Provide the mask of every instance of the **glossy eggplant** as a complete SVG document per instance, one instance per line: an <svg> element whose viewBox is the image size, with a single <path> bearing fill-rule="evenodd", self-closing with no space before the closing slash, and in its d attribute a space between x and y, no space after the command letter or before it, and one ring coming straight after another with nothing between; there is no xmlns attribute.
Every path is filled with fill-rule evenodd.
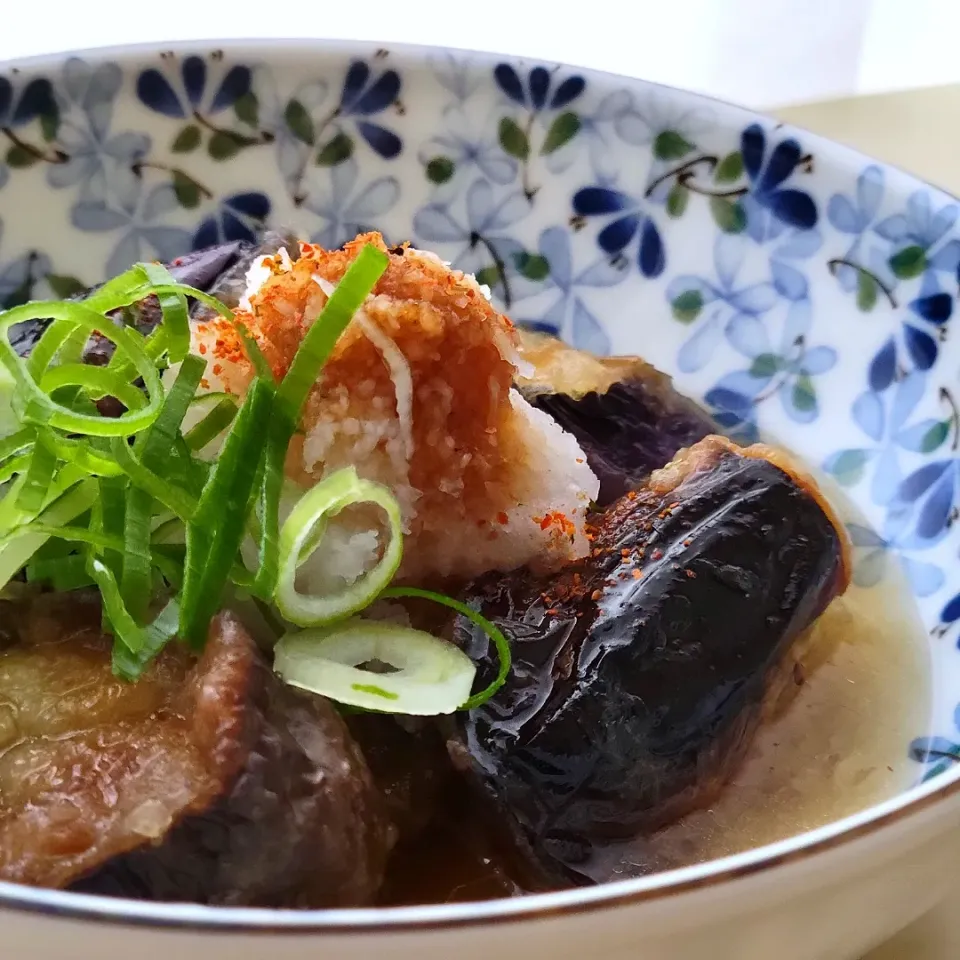
<svg viewBox="0 0 960 960"><path fill-rule="evenodd" d="M466 596L503 629L512 643L515 664L506 685L490 702L461 719L448 745L455 763L475 788L491 821L505 833L505 846L519 851L526 886L537 888L603 880L594 855L603 844L652 832L712 799L740 762L769 698L780 696L792 673L791 645L848 583L846 535L813 484L779 454L760 446L742 450L723 438L709 437L684 452L641 487L594 517L593 554L546 580L524 570L482 579L466 590ZM457 619L454 639L480 664L479 683L486 683L495 672L495 658L485 636L464 618Z"/></svg>
<svg viewBox="0 0 960 960"><path fill-rule="evenodd" d="M336 907L373 903L395 835L363 757L335 709L326 699L300 694L274 677L240 624L227 613L215 618L203 656L194 662L180 646L171 645L137 684L127 684L111 676L108 640L99 634L100 608L96 596L46 594L19 612L20 637L0 655L0 880L119 896L232 905Z"/></svg>
<svg viewBox="0 0 960 960"><path fill-rule="evenodd" d="M527 401L547 413L578 440L601 485L597 505L606 506L627 492L686 447L719 430L716 424L704 410L673 388L671 379L638 357L596 357L544 334L521 331L520 354L529 366L516 384Z"/></svg>
<svg viewBox="0 0 960 960"><path fill-rule="evenodd" d="M292 261L298 258L299 242L294 235L268 229L260 238L256 244L245 244L234 261L224 267L205 290L232 309L236 308L246 289L247 283L247 273L254 261L265 255L272 256L282 248L286 249ZM198 320L212 317L212 311L200 304L195 304L192 310L192 318Z"/></svg>

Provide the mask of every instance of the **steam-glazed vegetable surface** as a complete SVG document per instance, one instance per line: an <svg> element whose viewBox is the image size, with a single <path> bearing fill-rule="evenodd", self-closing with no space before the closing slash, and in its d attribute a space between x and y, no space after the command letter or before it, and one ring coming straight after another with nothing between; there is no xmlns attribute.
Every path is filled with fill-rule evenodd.
<svg viewBox="0 0 960 960"><path fill-rule="evenodd" d="M767 697L778 693L790 645L846 587L849 578L844 537L806 479L796 476L775 452L756 447L743 451L718 438L709 438L681 453L677 459L595 518L592 554L555 576L540 579L524 571L493 576L468 588L483 612L502 627L513 647L514 665L509 681L490 701L464 717L461 738L450 745L497 809L496 816L515 830L517 843L553 883L589 862L593 845L655 830L712 799L741 757ZM461 645L482 663L489 641L467 621L460 621Z"/></svg>
<svg viewBox="0 0 960 960"><path fill-rule="evenodd" d="M0 879L106 894L215 904L324 907L507 896L689 862L709 847L683 833L686 854L668 837L738 794L728 783L755 778L742 844L761 834L762 785L803 760L783 755L758 777L754 747L787 722L811 737L838 697L810 699L852 661L838 650L838 613L865 622L850 594L845 526L814 480L778 449L733 445L701 409L640 358L598 358L514 328L478 284L429 253L367 234L334 251L272 233L258 246L230 243L163 265L142 263L71 302L30 303L1 314L0 477ZM795 799L797 825L892 792L899 769L880 745L864 761L891 772L854 789L819 788L828 801L816 816ZM870 709L877 672L858 683L852 713ZM902 642L887 658L912 677ZM889 616L871 642L893 635Z"/></svg>

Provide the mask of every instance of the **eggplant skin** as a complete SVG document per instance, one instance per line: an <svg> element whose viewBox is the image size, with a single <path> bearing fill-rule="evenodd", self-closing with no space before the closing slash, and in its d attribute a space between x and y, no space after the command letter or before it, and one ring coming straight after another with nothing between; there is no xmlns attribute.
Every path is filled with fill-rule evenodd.
<svg viewBox="0 0 960 960"><path fill-rule="evenodd" d="M0 757L0 880L150 900L253 906L314 907L364 906L374 903L395 836L364 760L340 716L328 701L287 688L272 674L241 625L226 612L214 620L204 654L195 662L179 647L168 648L137 684L125 684L110 675L109 643L98 633L99 605L67 594L49 599L52 614L26 619L45 624L39 641L30 638L0 653L0 703L9 705L8 744Z"/></svg>
<svg viewBox="0 0 960 960"><path fill-rule="evenodd" d="M507 633L515 661L507 683L488 703L466 715L448 746L455 764L473 784L491 821L506 830L505 845L519 851L525 886L539 888L601 880L590 863L597 846L659 829L713 798L741 760L769 696L780 692L792 642L846 586L848 575L845 535L809 480L794 474L783 458L762 447L741 450L725 439L709 436L595 518L594 553L547 580L523 571L484 578L467 590L467 598ZM457 619L454 639L480 664L478 682L487 683L497 667L489 642L466 618Z"/></svg>
<svg viewBox="0 0 960 960"><path fill-rule="evenodd" d="M597 505L606 507L674 457L681 450L718 431L717 423L695 403L674 390L671 379L638 357L601 358L579 351L548 335L520 331L520 356L533 368L516 383L525 400L546 413L576 438L600 483Z"/></svg>
<svg viewBox="0 0 960 960"><path fill-rule="evenodd" d="M177 281L207 292L220 276L237 262L252 246L241 241L236 241L192 252L167 265L171 273ZM12 328L9 334L10 343L21 357L28 356L48 325L48 320L37 319L18 324ZM154 297L144 303L136 306L130 312L134 325L144 334L149 333L160 320L159 305ZM94 336L88 343L84 353L84 361L96 365L106 365L113 351L113 343L100 336ZM117 321L122 323L122 318L118 316ZM88 292L95 292L96 286Z"/></svg>

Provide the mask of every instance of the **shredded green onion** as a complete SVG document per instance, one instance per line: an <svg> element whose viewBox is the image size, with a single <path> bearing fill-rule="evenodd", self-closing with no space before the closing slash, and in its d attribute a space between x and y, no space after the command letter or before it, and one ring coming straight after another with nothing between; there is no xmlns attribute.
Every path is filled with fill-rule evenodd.
<svg viewBox="0 0 960 960"><path fill-rule="evenodd" d="M176 634L179 622L179 605L175 598L169 601L150 625L143 629L140 635L140 647L136 650L131 650L127 644L115 644L113 650L112 666L115 674L126 680L133 681L139 678L150 663Z"/></svg>
<svg viewBox="0 0 960 960"><path fill-rule="evenodd" d="M99 526L106 535L122 540L125 536L126 514L126 491L128 485L125 476L101 477L99 481L99 496L97 505L99 512ZM123 564L123 553L106 549L101 557L118 578L122 576Z"/></svg>
<svg viewBox="0 0 960 960"><path fill-rule="evenodd" d="M232 394L222 393L212 393L195 398L190 407L201 405L210 407L209 411L184 434L184 438L190 450L200 451L215 439L231 425L238 411L238 401Z"/></svg>
<svg viewBox="0 0 960 960"><path fill-rule="evenodd" d="M0 484L5 484L11 480L17 474L25 474L29 468L32 458L30 455L20 455L22 456L10 458L0 466ZM19 492L22 488L22 484L17 489L17 499L19 499Z"/></svg>
<svg viewBox="0 0 960 960"><path fill-rule="evenodd" d="M24 526L21 532L9 540L4 537L0 543L0 587L5 586L18 571L23 568L36 551L49 539L50 534L40 532L38 528L42 525L46 529L58 529L72 521L90 509L97 500L97 484L95 480L89 479L82 482L50 506L40 514L37 526Z"/></svg>
<svg viewBox="0 0 960 960"><path fill-rule="evenodd" d="M159 413L163 392L157 367L144 351L142 344L143 338L136 333L104 321L104 317L81 303L48 301L30 303L10 309L0 316L0 360L13 377L21 397L21 418L27 422L44 424L70 432L95 436L126 436L140 431L150 425ZM130 410L115 419L93 414L82 414L53 401L40 385L28 364L21 359L9 342L9 329L19 323L48 317L65 321L75 328L91 334L96 331L114 343L117 350L125 353L144 382L148 400L142 409Z"/></svg>
<svg viewBox="0 0 960 960"><path fill-rule="evenodd" d="M42 509L55 474L58 459L56 453L48 444L41 441L35 448L26 473L24 482L18 493L16 504L17 508L23 511L36 513Z"/></svg>
<svg viewBox="0 0 960 960"><path fill-rule="evenodd" d="M15 455L30 449L34 444L36 436L36 430L32 428L28 428L19 430L13 434L6 437L0 441L0 463Z"/></svg>
<svg viewBox="0 0 960 960"><path fill-rule="evenodd" d="M217 609L223 589L244 535L246 518L252 503L254 488L261 471L263 439L276 398L273 384L255 377L207 482L186 534L187 553L180 613L180 638L199 648L205 642L207 625Z"/></svg>
<svg viewBox="0 0 960 960"><path fill-rule="evenodd" d="M166 333L170 362L177 363L187 357L190 344L190 334L186 296L181 292L156 292L161 309L162 321ZM144 263L143 268L149 282L158 291L165 287L175 286L176 282L165 266L155 263Z"/></svg>
<svg viewBox="0 0 960 960"><path fill-rule="evenodd" d="M34 560L26 568L27 579L31 582L48 582L57 592L65 592L95 583L86 570L86 558L77 554L64 557Z"/></svg>
<svg viewBox="0 0 960 960"><path fill-rule="evenodd" d="M106 367L98 367L80 363L66 363L47 369L40 379L39 386L44 392L51 394L58 389L68 386L79 386L97 399L107 396L114 396L130 411L141 410L146 406L146 401L142 392L134 385L125 381Z"/></svg>

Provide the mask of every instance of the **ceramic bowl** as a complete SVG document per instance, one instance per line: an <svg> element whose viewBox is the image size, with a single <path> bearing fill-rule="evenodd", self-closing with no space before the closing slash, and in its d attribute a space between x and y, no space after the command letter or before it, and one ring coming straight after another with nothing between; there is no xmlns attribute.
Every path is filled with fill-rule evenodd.
<svg viewBox="0 0 960 960"><path fill-rule="evenodd" d="M591 889L489 904L298 914L123 902L0 885L0 930L20 960L175 955L184 960L306 957L396 960L643 957L647 960L852 960L939 901L960 847L957 623L960 619L960 526L954 523L960 501L960 346L949 334L956 304L960 242L957 201L894 169L770 119L693 94L564 66L450 51L316 43L251 43L97 51L0 67L0 302L71 293L144 258L168 258L224 239L251 238L264 224L285 225L329 247L369 227L432 250L486 282L509 315L597 352L637 352L671 374L739 439L770 435L836 478L869 521L853 528L858 583L876 583L890 563L902 563L929 634L934 715L901 744L915 765L916 787L884 804L804 836L709 864Z"/></svg>

